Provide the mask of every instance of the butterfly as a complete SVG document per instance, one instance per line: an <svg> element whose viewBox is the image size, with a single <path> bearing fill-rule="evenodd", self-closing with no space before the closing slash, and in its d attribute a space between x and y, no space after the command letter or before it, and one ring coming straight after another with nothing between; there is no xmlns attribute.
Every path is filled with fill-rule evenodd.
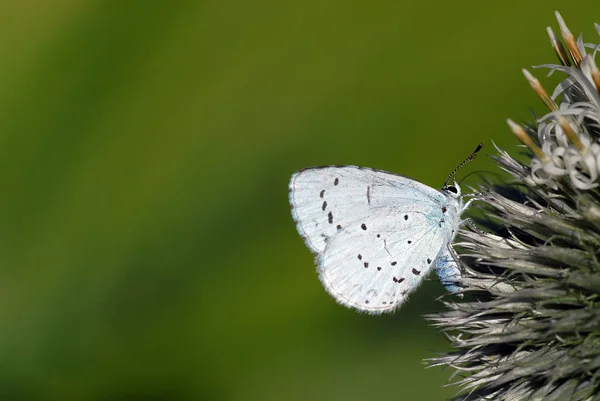
<svg viewBox="0 0 600 401"><path fill-rule="evenodd" d="M474 158L483 145L481 144L448 177L440 191L407 177L375 169L347 165L315 167L300 170L292 175L289 185L289 199L298 231L311 251L315 254L319 277L327 292L340 304L370 314L391 312L399 308L434 267L443 285L453 294L461 291L457 281L461 273L451 250L452 241L463 221L460 217L473 199L465 202L459 186L454 178L457 171Z"/></svg>

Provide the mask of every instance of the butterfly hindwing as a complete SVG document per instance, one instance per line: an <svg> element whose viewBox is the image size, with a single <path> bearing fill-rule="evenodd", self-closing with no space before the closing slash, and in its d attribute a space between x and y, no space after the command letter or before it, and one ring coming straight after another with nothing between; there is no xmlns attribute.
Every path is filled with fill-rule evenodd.
<svg viewBox="0 0 600 401"><path fill-rule="evenodd" d="M381 212L371 216L366 231L356 222L332 238L318 259L320 279L328 292L341 304L374 314L391 311L399 307L418 286L434 265L435 258L444 241L443 233L431 224L427 217L420 211L406 211L390 215Z"/></svg>

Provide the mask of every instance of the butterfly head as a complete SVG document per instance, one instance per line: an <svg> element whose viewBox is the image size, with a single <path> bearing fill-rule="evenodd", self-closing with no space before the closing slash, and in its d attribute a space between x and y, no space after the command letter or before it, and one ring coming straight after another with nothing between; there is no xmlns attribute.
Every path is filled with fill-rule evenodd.
<svg viewBox="0 0 600 401"><path fill-rule="evenodd" d="M442 192L448 196L449 197L457 199L461 197L461 189L459 185L455 182L454 181L454 185L446 185L442 188Z"/></svg>

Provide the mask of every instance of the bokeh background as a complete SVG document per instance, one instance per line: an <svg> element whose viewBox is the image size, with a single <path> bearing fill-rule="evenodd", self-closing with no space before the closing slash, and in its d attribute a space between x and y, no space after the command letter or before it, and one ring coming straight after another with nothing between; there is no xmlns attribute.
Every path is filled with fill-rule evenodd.
<svg viewBox="0 0 600 401"><path fill-rule="evenodd" d="M514 152L517 144L504 123L505 118L530 119L530 108L542 110L519 69L555 60L544 27L556 25L552 11L559 8L573 31L595 36L593 22L600 22L598 1L391 1L309 0L303 1L3 0L0 7L0 400L78 400L441 400L457 391L446 387L451 371L426 368L422 360L448 348L444 336L429 326L421 315L440 310L443 291L434 275L395 316L370 317L339 307L320 287L311 255L296 232L288 207L287 183L294 170L313 165L356 164L398 172L435 187L480 141L493 154L492 140ZM475 170L498 171L486 157L480 157L460 174ZM472 175L465 183L476 185L478 179Z"/></svg>

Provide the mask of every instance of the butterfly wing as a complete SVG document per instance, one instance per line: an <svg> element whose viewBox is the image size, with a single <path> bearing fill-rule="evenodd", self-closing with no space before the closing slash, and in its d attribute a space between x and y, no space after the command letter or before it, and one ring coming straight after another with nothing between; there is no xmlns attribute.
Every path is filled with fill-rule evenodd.
<svg viewBox="0 0 600 401"><path fill-rule="evenodd" d="M290 202L298 230L311 250L318 254L318 267L320 278L328 292L341 304L372 313L379 313L393 310L399 306L429 271L435 258L447 240L448 225L443 224L445 209L448 199L438 191L411 179L381 171L351 166L332 166L302 170L293 175L290 185Z"/></svg>

